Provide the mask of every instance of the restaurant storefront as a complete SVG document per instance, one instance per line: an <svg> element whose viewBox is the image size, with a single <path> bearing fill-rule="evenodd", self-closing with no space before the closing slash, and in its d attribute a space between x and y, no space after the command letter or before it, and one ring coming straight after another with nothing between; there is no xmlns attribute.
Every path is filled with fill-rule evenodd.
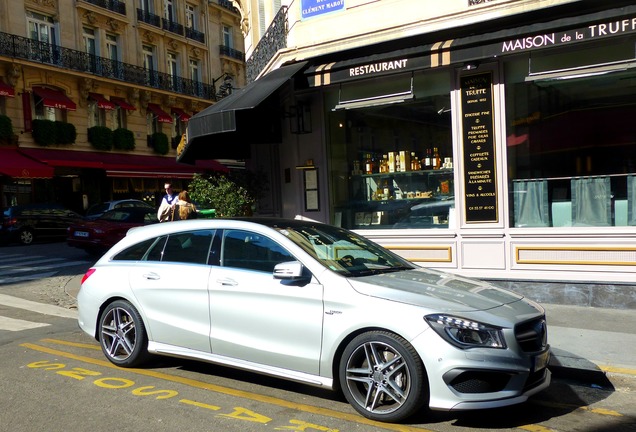
<svg viewBox="0 0 636 432"><path fill-rule="evenodd" d="M496 280L519 291L531 288L534 299L594 306L636 308L632 284L636 273L636 100L636 5L538 23L528 22L514 28L384 52L357 56L313 59L301 71L291 70L276 94L294 124L302 111L311 124L304 130L282 127L276 150L280 156L282 216L302 216L353 229L417 263L475 277Z"/></svg>

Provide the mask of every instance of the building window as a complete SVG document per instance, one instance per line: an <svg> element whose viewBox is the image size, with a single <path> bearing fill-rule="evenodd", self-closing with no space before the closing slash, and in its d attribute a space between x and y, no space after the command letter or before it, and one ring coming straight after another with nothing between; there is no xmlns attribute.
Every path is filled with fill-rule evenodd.
<svg viewBox="0 0 636 432"><path fill-rule="evenodd" d="M94 73L97 72L97 58L98 54L95 30L94 29L83 27L83 45L84 51L87 55L86 62L87 70Z"/></svg>
<svg viewBox="0 0 636 432"><path fill-rule="evenodd" d="M107 76L109 76L121 79L123 78L123 71L120 54L118 36L113 34L106 34L106 53L108 60L104 66L104 71Z"/></svg>
<svg viewBox="0 0 636 432"><path fill-rule="evenodd" d="M139 0L140 9L145 12L150 13L154 13L153 0Z"/></svg>
<svg viewBox="0 0 636 432"><path fill-rule="evenodd" d="M450 96L451 76L450 71L398 75L346 84L329 90L325 102L328 130L328 152L331 158L329 175L334 206L332 220L334 224L354 229L448 228L454 214L454 182ZM306 108L296 106L290 120L290 132L305 133L311 120ZM401 103L396 103L397 94L401 99Z"/></svg>
<svg viewBox="0 0 636 432"><path fill-rule="evenodd" d="M538 53L532 53L532 64L529 57L505 63L506 99L507 168L510 194L510 225L516 227L619 226L636 225L636 213L629 211L636 203L636 154L634 143L636 124L633 119L636 114L636 87L630 84L636 81L636 70L627 68L608 69L601 74L596 70L586 74L585 68L630 61L633 57L633 39L589 47L585 50Z"/></svg>
<svg viewBox="0 0 636 432"><path fill-rule="evenodd" d="M124 128L128 127L127 126L127 111L121 107L117 106L116 110L112 110L113 129Z"/></svg>
<svg viewBox="0 0 636 432"><path fill-rule="evenodd" d="M142 46L143 56L143 62L144 68L146 72L146 77L148 85L155 86L158 82L158 77L156 67L154 52L154 47L146 45Z"/></svg>
<svg viewBox="0 0 636 432"><path fill-rule="evenodd" d="M172 22L176 21L175 18L174 9L174 5L172 0L164 0L164 17L167 21Z"/></svg>
<svg viewBox="0 0 636 432"><path fill-rule="evenodd" d="M34 93L33 95L34 109L35 119L48 120L54 121L57 120L64 120L65 114L65 110L44 106L44 102L38 95Z"/></svg>
<svg viewBox="0 0 636 432"><path fill-rule="evenodd" d="M170 76L170 82L172 90L177 91L179 87L179 77L178 58L177 54L172 52L167 52L167 69Z"/></svg>
<svg viewBox="0 0 636 432"><path fill-rule="evenodd" d="M193 90L193 94L198 96L202 95L203 88L202 87L200 74L199 61L191 58L189 61L190 79L192 82Z"/></svg>
<svg viewBox="0 0 636 432"><path fill-rule="evenodd" d="M89 100L88 105L88 127L101 126L106 126L106 110L98 107L98 102L91 100Z"/></svg>
<svg viewBox="0 0 636 432"><path fill-rule="evenodd" d="M186 4L186 27L191 29L194 30L198 30L198 21L197 16L198 16L196 7L192 5L188 4Z"/></svg>
<svg viewBox="0 0 636 432"><path fill-rule="evenodd" d="M233 48L232 28L228 26L224 25L222 27L222 37L224 47Z"/></svg>
<svg viewBox="0 0 636 432"><path fill-rule="evenodd" d="M27 25L29 38L34 41L43 43L29 44L29 59L45 63L54 64L58 62L60 58L59 51L57 47L57 43L56 28L52 17L31 11L26 11Z"/></svg>

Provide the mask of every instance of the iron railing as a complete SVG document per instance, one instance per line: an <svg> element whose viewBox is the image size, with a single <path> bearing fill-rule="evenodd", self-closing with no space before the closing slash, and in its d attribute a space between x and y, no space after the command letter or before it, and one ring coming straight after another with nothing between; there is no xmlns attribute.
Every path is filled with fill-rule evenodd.
<svg viewBox="0 0 636 432"><path fill-rule="evenodd" d="M137 8L137 20L151 25L157 27L161 28L161 17L150 12Z"/></svg>
<svg viewBox="0 0 636 432"><path fill-rule="evenodd" d="M132 84L136 84L158 89L211 100L215 100L215 89L212 85L160 72L134 65L43 42L41 42L20 36L0 32L0 56L4 56L36 62L64 69L93 74L105 78L115 79Z"/></svg>
<svg viewBox="0 0 636 432"><path fill-rule="evenodd" d="M126 16L126 6L125 2L117 0L82 0L92 4L109 10Z"/></svg>
<svg viewBox="0 0 636 432"><path fill-rule="evenodd" d="M287 7L283 6L278 12L264 35L259 42L246 63L246 77L247 83L254 81L259 74L278 51L287 47L288 22L287 13Z"/></svg>
<svg viewBox="0 0 636 432"><path fill-rule="evenodd" d="M220 45L219 47L220 51L220 55L224 55L233 58L237 59L243 62L245 61L245 55L244 53L240 51L225 45Z"/></svg>
<svg viewBox="0 0 636 432"><path fill-rule="evenodd" d="M189 39L204 43L204 33L201 32L188 27L186 27L185 30L185 36Z"/></svg>
<svg viewBox="0 0 636 432"><path fill-rule="evenodd" d="M217 2L220 6L233 12L237 14L240 14L240 12L233 4L230 0L218 0Z"/></svg>

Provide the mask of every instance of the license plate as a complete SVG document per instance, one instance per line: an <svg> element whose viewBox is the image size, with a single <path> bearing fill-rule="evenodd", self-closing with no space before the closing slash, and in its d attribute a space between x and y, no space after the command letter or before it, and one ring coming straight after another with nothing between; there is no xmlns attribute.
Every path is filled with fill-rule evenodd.
<svg viewBox="0 0 636 432"><path fill-rule="evenodd" d="M80 231L76 231L74 234L74 236L79 237L89 237L89 233L88 232Z"/></svg>
<svg viewBox="0 0 636 432"><path fill-rule="evenodd" d="M547 351L541 354L540 354L533 358L533 365L532 372L535 372L544 369L548 365L550 358L550 352L548 349Z"/></svg>

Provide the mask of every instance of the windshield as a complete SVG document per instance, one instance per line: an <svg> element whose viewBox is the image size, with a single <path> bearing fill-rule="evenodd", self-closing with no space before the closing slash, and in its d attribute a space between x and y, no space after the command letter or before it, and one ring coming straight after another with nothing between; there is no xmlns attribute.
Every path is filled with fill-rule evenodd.
<svg viewBox="0 0 636 432"><path fill-rule="evenodd" d="M316 224L307 224L294 226L274 227L281 233L293 241L326 267L338 273L348 276L363 276L417 268L415 265L371 241L350 231L328 225Z"/></svg>

